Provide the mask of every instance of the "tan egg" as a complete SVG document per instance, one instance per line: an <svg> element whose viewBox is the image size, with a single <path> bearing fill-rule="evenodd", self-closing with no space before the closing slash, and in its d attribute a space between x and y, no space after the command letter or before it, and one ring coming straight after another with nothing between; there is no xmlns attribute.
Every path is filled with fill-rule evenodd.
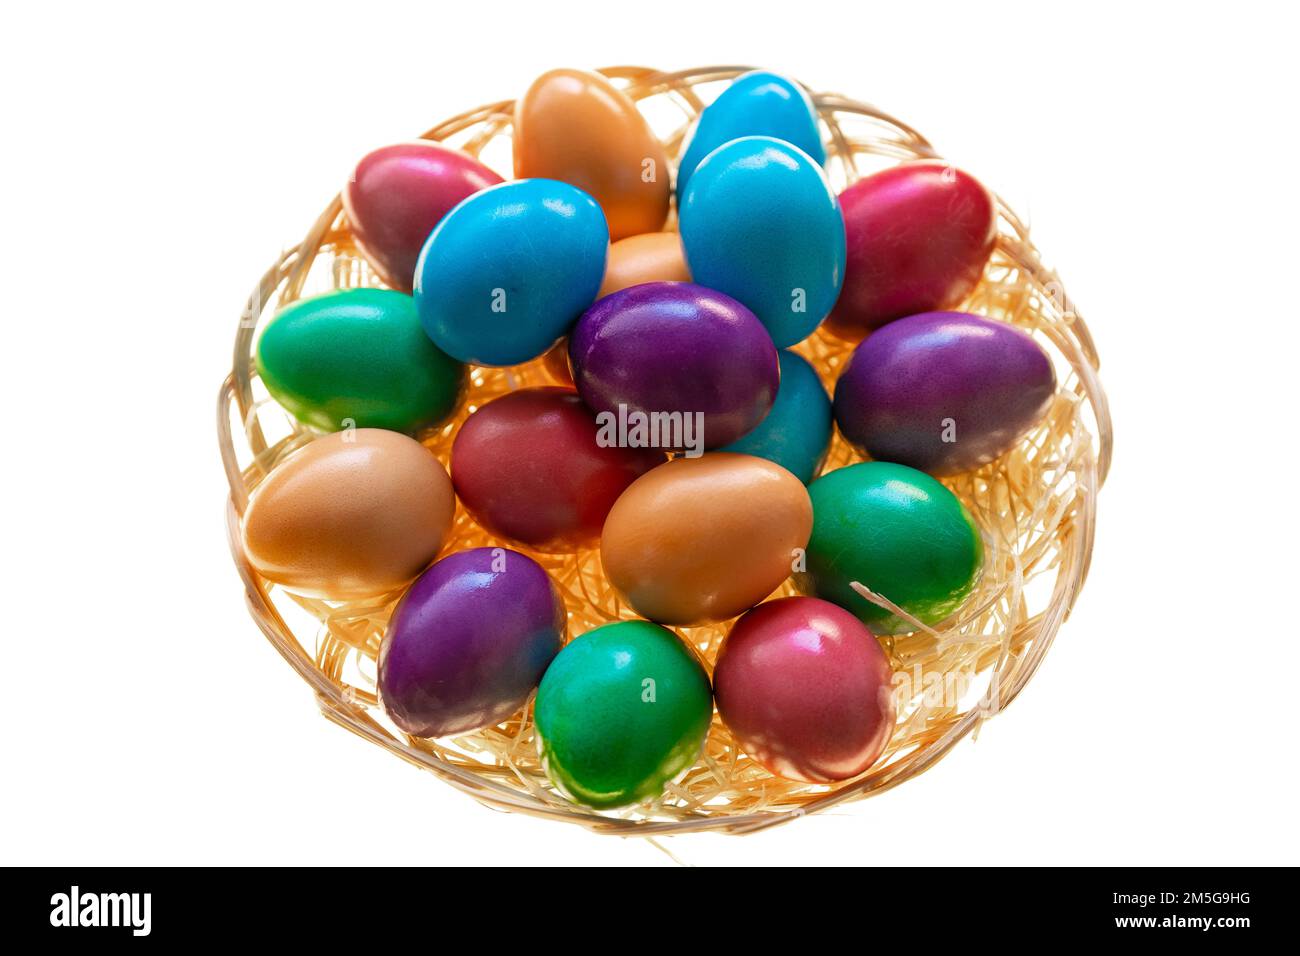
<svg viewBox="0 0 1300 956"><path fill-rule="evenodd" d="M602 531L601 552L606 576L638 614L665 624L684 626L727 620L758 604L784 582L808 541L812 526L812 506L804 485L794 475L770 461L742 454L717 452L693 459L680 458L649 471L626 489L610 512Z"/></svg>
<svg viewBox="0 0 1300 956"><path fill-rule="evenodd" d="M597 297L603 296L634 285L657 281L690 281L691 277L686 262L679 234L672 232L657 232L630 236L610 245L604 278Z"/></svg>
<svg viewBox="0 0 1300 956"><path fill-rule="evenodd" d="M670 179L665 150L631 99L598 74L572 69L557 69L544 74L536 80L515 107L513 143L516 178L549 178L572 184L593 196L605 212L612 240L661 229L669 211Z"/></svg>
<svg viewBox="0 0 1300 956"><path fill-rule="evenodd" d="M453 487L444 468L429 450L408 436L381 429L358 429L325 435L289 457L259 485L244 515L243 545L251 565L266 578L302 595L342 600L372 597L403 587L436 557L450 529L455 503Z"/></svg>

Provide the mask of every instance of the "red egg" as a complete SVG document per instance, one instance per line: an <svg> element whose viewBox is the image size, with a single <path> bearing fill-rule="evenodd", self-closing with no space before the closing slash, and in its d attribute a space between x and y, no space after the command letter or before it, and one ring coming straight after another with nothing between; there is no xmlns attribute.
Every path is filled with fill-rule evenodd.
<svg viewBox="0 0 1300 956"><path fill-rule="evenodd" d="M923 312L953 309L975 289L997 241L996 213L993 197L974 177L940 161L905 163L863 178L839 195L846 228L847 259L842 293L826 321L828 329L842 338L857 342L872 330L900 318Z"/></svg>
<svg viewBox="0 0 1300 956"><path fill-rule="evenodd" d="M616 499L637 478L666 459L662 451L599 445L597 422L574 390L557 387L538 387L511 392L486 404L466 420L453 443L450 471L457 495L479 524L494 534L542 551L561 553L596 544L605 520Z"/></svg>
<svg viewBox="0 0 1300 956"><path fill-rule="evenodd" d="M393 145L373 151L361 160L341 196L353 235L362 253L389 287L411 293L416 263L426 239L446 213L465 198L485 188L503 182L500 176L464 152L431 142L422 141Z"/></svg>
<svg viewBox="0 0 1300 956"><path fill-rule="evenodd" d="M890 663L870 631L852 613L826 601L809 597L790 597L761 604L736 621L721 648L713 676L718 711L746 753L776 775L803 781L823 783L854 777L867 769L881 754L894 731L895 711Z"/></svg>

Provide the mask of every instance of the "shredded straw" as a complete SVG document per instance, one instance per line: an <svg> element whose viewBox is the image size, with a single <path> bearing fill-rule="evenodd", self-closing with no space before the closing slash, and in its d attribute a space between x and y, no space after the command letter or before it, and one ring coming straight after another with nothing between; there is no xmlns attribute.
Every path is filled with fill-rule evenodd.
<svg viewBox="0 0 1300 956"><path fill-rule="evenodd" d="M457 738L435 741L408 737L389 723L375 700L375 658L397 593L373 601L340 603L290 596L254 572L240 549L239 523L251 492L285 456L316 437L266 397L251 363L256 330L279 307L300 297L339 288L379 284L355 249L336 196L298 246L285 254L261 279L240 319L232 371L221 389L217 424L231 494L227 522L232 552L246 587L249 610L269 641L311 687L325 717L494 807L579 824L601 833L650 836L707 830L746 834L886 790L929 768L984 720L1008 705L1032 677L1084 584L1092 548L1097 493L1109 467L1112 430L1092 339L1055 273L1044 268L1022 222L999 200L1000 240L980 286L961 308L1013 324L1031 333L1056 363L1061 387L1044 421L1013 451L976 472L944 481L970 508L986 542L986 563L974 594L954 620L882 642L897 671L898 725L885 754L867 773L831 787L776 778L740 751L716 716L700 759L654 803L603 813L572 804L557 793L541 771L529 706L506 723ZM827 133L827 170L836 189L898 161L937 156L922 135L868 105L838 95L812 94ZM674 157L687 128L711 93L748 67L709 67L668 74L635 67L602 70L639 103ZM565 596L571 638L607 622L635 617L603 576L598 549L571 555L531 555L548 570ZM509 175L512 101L501 101L467 112L426 132L424 138L459 146ZM472 410L510 389L556 383L540 359L509 369L473 368L467 397L453 422L422 438L446 465L455 429ZM852 348L821 331L798 347L831 386ZM502 543L479 528L460 507L445 552ZM710 667L729 624L676 629ZM823 472L861 459L837 434ZM863 596L899 613L888 601L862 587ZM796 593L788 583L775 596Z"/></svg>

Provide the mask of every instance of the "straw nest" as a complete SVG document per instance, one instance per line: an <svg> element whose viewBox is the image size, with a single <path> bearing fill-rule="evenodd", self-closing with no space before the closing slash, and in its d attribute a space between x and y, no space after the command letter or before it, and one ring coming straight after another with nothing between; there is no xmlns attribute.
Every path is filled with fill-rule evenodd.
<svg viewBox="0 0 1300 956"><path fill-rule="evenodd" d="M228 524L232 553L245 585L250 613L272 645L312 689L327 718L494 807L579 824L601 833L649 836L707 830L746 834L889 789L929 768L984 720L1007 706L1035 673L1086 579L1094 534L1096 499L1110 460L1111 428L1093 341L1055 273L1044 267L1023 223L999 200L1000 237L981 284L962 308L1018 325L1036 337L1057 363L1059 389L1045 420L1015 450L976 472L944 481L970 508L986 540L986 566L976 591L956 620L883 642L898 674L899 721L888 749L868 773L831 787L778 779L744 755L717 716L697 764L653 803L601 814L571 803L555 792L540 768L530 707L498 726L447 741L411 738L393 727L376 703L375 660L397 593L373 602L335 603L292 596L271 585L251 568L240 547L239 524L251 492L288 454L317 437L267 397L251 360L258 326L288 301L334 288L380 284L356 251L336 196L301 241L267 270L240 317L231 372L220 390L218 432L230 493ZM897 162L938 156L923 135L873 107L838 94L813 94L826 133L828 173L837 191L861 176ZM669 73L631 67L602 70L636 100L674 157L690 123L720 86L749 67L709 67ZM635 614L617 598L602 574L598 550L564 556L534 554L565 594L571 636ZM422 137L460 147L509 176L512 101L499 101L472 110L429 129ZM473 368L468 396L454 420L422 439L446 465L455 430L471 411L512 388L556 383L540 359L512 368ZM820 331L799 347L831 386L851 348ZM710 667L728 625L676 629ZM459 508L447 551L496 543ZM837 435L824 471L859 458ZM788 583L777 595L795 593Z"/></svg>

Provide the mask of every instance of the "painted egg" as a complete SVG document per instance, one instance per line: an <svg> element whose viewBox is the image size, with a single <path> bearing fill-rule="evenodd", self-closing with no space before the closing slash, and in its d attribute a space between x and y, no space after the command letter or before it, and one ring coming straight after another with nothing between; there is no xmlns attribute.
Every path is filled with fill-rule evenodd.
<svg viewBox="0 0 1300 956"><path fill-rule="evenodd" d="M755 71L738 76L702 113L690 136L678 167L677 182L678 196L682 195L693 172L709 152L733 140L749 136L766 136L787 142L799 148L821 166L826 160L814 105L803 88L783 77L769 72Z"/></svg>
<svg viewBox="0 0 1300 956"><path fill-rule="evenodd" d="M452 485L442 466L429 450L409 437L382 429L360 429L337 432L317 439L285 460L257 488L244 515L242 534L244 551L252 567L266 578L296 593L338 601L379 596L404 586L435 558L450 529L455 502Z"/></svg>
<svg viewBox="0 0 1300 956"><path fill-rule="evenodd" d="M593 415L573 390L544 387L519 390L494 399L469 417L459 430L452 449L451 475L458 497L479 523L490 532L543 551L570 551L596 543L607 514L617 498L635 479L666 459L663 452L650 449L631 449L603 443Z"/></svg>
<svg viewBox="0 0 1300 956"><path fill-rule="evenodd" d="M875 459L901 463L937 475L951 475L987 464L1016 444L1044 416L1056 390L1056 376L1049 357L1028 334L1012 326L963 312L925 313L898 320L881 329L857 346L847 367L836 384L834 410L845 438Z"/></svg>
<svg viewBox="0 0 1300 956"><path fill-rule="evenodd" d="M952 492L932 477L906 466L883 462L864 462L837 469L814 481L808 489L813 509L813 529L808 543L806 569L794 575L801 592L829 600L853 612L877 634L896 634L915 630L904 619L868 601L850 586L855 581L892 602L926 625L937 624L961 607L971 592L983 562L983 542L968 511Z"/></svg>
<svg viewBox="0 0 1300 956"><path fill-rule="evenodd" d="M670 176L664 148L630 98L601 75L573 69L557 69L540 76L516 106L514 117L514 168L516 178L543 178L564 181L592 195L604 210L613 240L662 228L669 210Z"/></svg>
<svg viewBox="0 0 1300 956"><path fill-rule="evenodd" d="M657 281L690 281L690 274L687 268L679 234L672 232L656 232L627 237L611 245L604 279L598 296L603 296L634 285Z"/></svg>
<svg viewBox="0 0 1300 956"><path fill-rule="evenodd" d="M775 401L770 411L758 426L740 439L720 449L764 458L781 465L806 484L812 480L828 449L833 432L831 402L818 375L807 361L795 353L782 350L780 354L780 381Z"/></svg>
<svg viewBox="0 0 1300 956"><path fill-rule="evenodd" d="M877 760L893 733L896 714L890 662L869 630L849 612L829 602L809 597L790 597L761 604L737 620L722 645L713 675L719 714L745 752L777 776L823 784L858 776Z"/></svg>
<svg viewBox="0 0 1300 956"><path fill-rule="evenodd" d="M464 380L464 367L434 346L421 327L412 297L381 288L337 291L290 304L269 323L259 339L256 360L259 375L272 396L302 422L328 432L347 427L370 427L411 432L439 423L455 409Z"/></svg>
<svg viewBox="0 0 1300 956"><path fill-rule="evenodd" d="M416 263L425 241L446 213L471 194L502 182L500 176L464 152L431 142L422 141L393 145L373 151L360 161L341 195L351 232L360 250L384 282L395 289L408 293L412 290Z"/></svg>
<svg viewBox="0 0 1300 956"><path fill-rule="evenodd" d="M657 467L635 481L617 500L606 521L601 540L602 561L607 578L638 614L665 624L687 626L729 619L762 601L788 578L808 540L814 517L808 491L793 474L768 460L718 451L698 458L679 458Z"/></svg>
<svg viewBox="0 0 1300 956"><path fill-rule="evenodd" d="M504 721L524 705L562 645L566 629L566 609L547 573L532 559L511 549L485 547L453 553L436 562L413 583L395 610L381 646L378 667L379 698L387 714L402 730L417 737L438 737L467 732Z"/></svg>
<svg viewBox="0 0 1300 956"><path fill-rule="evenodd" d="M723 294L690 283L658 282L633 286L602 298L583 314L570 335L569 352L575 383L584 401L599 416L616 418L623 445L699 450L728 444L754 429L771 408L779 385L779 354L761 324L747 308Z"/></svg>
<svg viewBox="0 0 1300 956"><path fill-rule="evenodd" d="M450 211L426 241L416 270L415 299L425 332L442 351L463 362L493 366L513 365L536 357L551 347L594 299L604 275L608 238L605 220L593 198L566 183L535 179L509 182L477 193Z"/></svg>
<svg viewBox="0 0 1300 956"><path fill-rule="evenodd" d="M548 776L571 799L596 808L611 808L659 796L665 784L692 765L700 752L712 718L712 698L708 676L694 654L669 630L645 621L626 621L603 625L573 640L558 655L541 681L534 708L541 757Z"/></svg>
<svg viewBox="0 0 1300 956"><path fill-rule="evenodd" d="M908 315L956 307L975 289L997 241L996 205L990 193L973 177L938 160L902 164L863 178L840 194L847 239L847 262L842 293L826 324L831 332L852 342L860 339L871 330Z"/></svg>
<svg viewBox="0 0 1300 956"><path fill-rule="evenodd" d="M803 151L785 142L767 137L747 137L729 142L708 154L693 173L681 199L680 229L688 266L695 282L730 295L750 308L766 327L777 347L791 346L807 337L831 310L845 276L845 226L835 196L821 168Z"/></svg>

